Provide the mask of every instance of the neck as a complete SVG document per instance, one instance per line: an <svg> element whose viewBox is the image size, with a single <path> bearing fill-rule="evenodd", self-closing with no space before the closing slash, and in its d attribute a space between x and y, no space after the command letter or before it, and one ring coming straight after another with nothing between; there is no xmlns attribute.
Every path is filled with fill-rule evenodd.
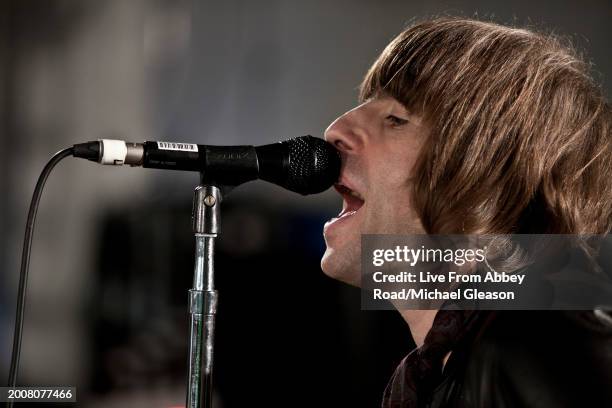
<svg viewBox="0 0 612 408"><path fill-rule="evenodd" d="M415 342L418 348L422 345L427 334L432 327L435 316L436 316L437 310L399 310L399 312L408 325Z"/></svg>

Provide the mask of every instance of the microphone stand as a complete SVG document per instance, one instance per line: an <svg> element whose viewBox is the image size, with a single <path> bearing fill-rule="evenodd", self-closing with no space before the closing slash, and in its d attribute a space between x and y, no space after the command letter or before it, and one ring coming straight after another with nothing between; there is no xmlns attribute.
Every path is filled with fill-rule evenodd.
<svg viewBox="0 0 612 408"><path fill-rule="evenodd" d="M192 215L192 225L196 243L193 288L189 290L190 335L189 352L189 370L187 400L186 408L212 408L212 401L213 389L212 384L215 318L217 306L217 292L214 287L214 245L217 237L219 225L219 209L222 196L220 188L205 182L202 176L202 182L195 188Z"/></svg>

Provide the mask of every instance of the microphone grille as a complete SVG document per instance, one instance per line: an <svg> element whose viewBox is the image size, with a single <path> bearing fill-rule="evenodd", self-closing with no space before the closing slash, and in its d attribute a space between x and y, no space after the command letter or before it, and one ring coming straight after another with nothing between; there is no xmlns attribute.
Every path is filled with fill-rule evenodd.
<svg viewBox="0 0 612 408"><path fill-rule="evenodd" d="M341 162L339 153L331 144L322 139L311 136L304 136L292 139L286 142L289 146L289 160L287 186L285 187L290 190L304 195L318 193L324 191L330 187L338 180Z"/></svg>

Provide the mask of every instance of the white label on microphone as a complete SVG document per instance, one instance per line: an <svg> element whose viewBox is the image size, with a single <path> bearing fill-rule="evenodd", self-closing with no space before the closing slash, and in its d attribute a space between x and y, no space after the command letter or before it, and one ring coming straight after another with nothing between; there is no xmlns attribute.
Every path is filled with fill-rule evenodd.
<svg viewBox="0 0 612 408"><path fill-rule="evenodd" d="M186 143L166 142L162 142L158 141L157 143L158 149L163 150L188 151L186 152L198 152L197 144Z"/></svg>

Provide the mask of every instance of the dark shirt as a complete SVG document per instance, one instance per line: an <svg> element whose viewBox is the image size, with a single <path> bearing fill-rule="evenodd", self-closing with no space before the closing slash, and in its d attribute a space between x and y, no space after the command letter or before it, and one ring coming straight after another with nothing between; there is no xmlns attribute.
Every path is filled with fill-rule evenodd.
<svg viewBox="0 0 612 408"><path fill-rule="evenodd" d="M536 407L603 407L612 408L612 326L609 315L597 315L591 311L482 311L478 313L478 322L452 346L452 353L443 370L435 380L435 385L424 390L420 389L419 384L404 384L407 372L414 369L399 366L385 394L384 407L472 408L489 407L503 408ZM417 388L418 399L409 395ZM401 364L415 365L407 359ZM407 399L398 394L408 394Z"/></svg>

